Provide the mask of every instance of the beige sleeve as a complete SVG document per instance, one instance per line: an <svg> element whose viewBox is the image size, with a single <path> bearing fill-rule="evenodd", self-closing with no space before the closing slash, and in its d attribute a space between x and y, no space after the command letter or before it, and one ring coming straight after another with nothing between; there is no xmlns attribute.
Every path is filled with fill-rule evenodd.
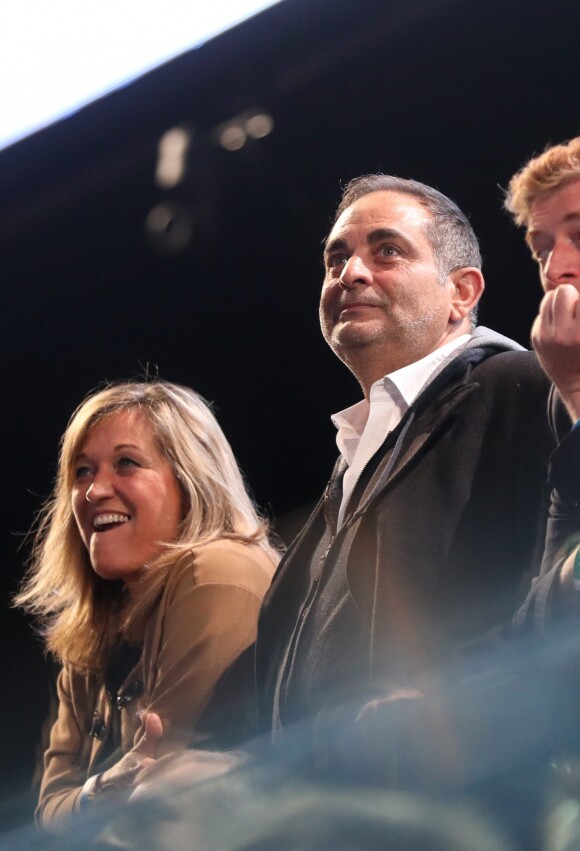
<svg viewBox="0 0 580 851"><path fill-rule="evenodd" d="M160 714L164 727L164 735L158 752L159 756L193 742L196 724L211 698L217 681L234 660L255 640L261 600L269 585L275 567L260 549L231 542L216 542L199 549L172 569L160 606L147 630L143 655L144 667L145 709ZM44 758L45 767L36 818L44 824L63 822L81 807L81 792L87 777L88 756L82 750L90 745L85 728L89 711L87 690L80 675L74 675L65 667L59 677L57 688L59 702L58 717L51 731L50 742ZM141 737L142 730L138 725L134 736L133 745Z"/></svg>
<svg viewBox="0 0 580 851"><path fill-rule="evenodd" d="M265 562L262 554L240 544L236 546L205 548L186 569L178 568L179 576L165 600L160 624L145 675L146 710L158 712L165 727L159 755L193 743L196 724L211 698L217 681L239 655L255 641L258 616L262 598L269 584L273 566ZM140 729L136 734L135 741L140 735Z"/></svg>
<svg viewBox="0 0 580 851"><path fill-rule="evenodd" d="M80 719L73 695L72 676L66 665L59 674L57 682L57 692L59 701L57 718L51 730L49 746L44 755L44 770L36 813L37 820L44 825L65 822L72 813L80 810L80 796L86 777L81 765L83 734L82 726L85 722L85 711Z"/></svg>

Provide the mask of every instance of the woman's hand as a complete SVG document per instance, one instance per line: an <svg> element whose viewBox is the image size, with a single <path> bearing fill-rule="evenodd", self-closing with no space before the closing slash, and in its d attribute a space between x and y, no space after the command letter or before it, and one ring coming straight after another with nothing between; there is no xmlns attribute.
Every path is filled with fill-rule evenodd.
<svg viewBox="0 0 580 851"><path fill-rule="evenodd" d="M139 782L142 772L155 763L159 743L163 735L163 725L160 717L155 713L148 713L145 717L145 731L137 743L122 759L109 769L99 775L93 789L92 797L105 793L127 789L134 786Z"/></svg>
<svg viewBox="0 0 580 851"><path fill-rule="evenodd" d="M171 752L157 760L148 760L147 765L143 765L138 778L134 785L138 787L131 795L131 801L181 790L233 771L251 762L251 757L243 751L218 752L193 750Z"/></svg>

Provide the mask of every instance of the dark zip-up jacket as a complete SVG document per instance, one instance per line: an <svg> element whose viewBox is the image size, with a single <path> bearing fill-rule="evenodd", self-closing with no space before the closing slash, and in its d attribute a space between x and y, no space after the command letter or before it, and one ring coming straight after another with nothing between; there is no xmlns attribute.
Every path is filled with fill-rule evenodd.
<svg viewBox="0 0 580 851"><path fill-rule="evenodd" d="M316 605L317 583L326 563L334 570L343 568L360 623L360 655L357 681L352 683L353 697L357 690L382 694L390 688L408 685L461 644L477 637L497 624L508 623L521 602L541 559L547 510L546 469L555 442L546 416L549 385L534 354L488 329L479 328L465 347L453 353L428 383L363 474L350 501L346 522L337 533L336 524L344 462L339 459L326 491L280 565L261 611L256 652L258 702L262 729L269 729L280 715L279 697L290 674L288 648L308 606ZM328 539L325 556L320 560L321 540Z"/></svg>

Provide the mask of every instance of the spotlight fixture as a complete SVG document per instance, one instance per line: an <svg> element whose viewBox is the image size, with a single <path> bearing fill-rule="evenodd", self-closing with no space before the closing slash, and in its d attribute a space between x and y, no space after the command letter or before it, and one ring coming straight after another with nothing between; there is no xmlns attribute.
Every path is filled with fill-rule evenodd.
<svg viewBox="0 0 580 851"><path fill-rule="evenodd" d="M249 114L245 121L244 128L248 136L254 139L262 139L272 132L274 125L272 117L268 114L264 112L259 111L252 114Z"/></svg>
<svg viewBox="0 0 580 851"><path fill-rule="evenodd" d="M237 151L244 147L248 139L258 140L264 138L272 132L274 125L273 118L263 110L256 108L243 112L243 113L219 125L215 131L215 136L219 144L225 149L231 151Z"/></svg>
<svg viewBox="0 0 580 851"><path fill-rule="evenodd" d="M150 210L145 223L145 231L154 248L161 254L168 256L174 256L180 253L189 243L193 234L193 221L191 212L187 206L173 200L159 203Z"/></svg>
<svg viewBox="0 0 580 851"><path fill-rule="evenodd" d="M191 130L183 127L174 127L163 134L159 141L155 181L162 189L169 189L174 187L182 181L187 171L187 158L193 135Z"/></svg>
<svg viewBox="0 0 580 851"><path fill-rule="evenodd" d="M247 137L245 130L241 125L232 122L221 126L218 132L218 138L222 147L230 151L235 151L240 149L245 145Z"/></svg>

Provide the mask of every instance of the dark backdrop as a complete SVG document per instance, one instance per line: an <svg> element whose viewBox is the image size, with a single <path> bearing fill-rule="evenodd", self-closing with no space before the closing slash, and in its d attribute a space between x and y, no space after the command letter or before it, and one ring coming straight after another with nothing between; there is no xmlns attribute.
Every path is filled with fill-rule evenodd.
<svg viewBox="0 0 580 851"><path fill-rule="evenodd" d="M313 500L325 484L336 450L328 413L357 400L358 386L322 343L317 320L321 246L342 182L360 173L381 170L424 180L453 197L470 216L482 243L488 287L479 319L526 344L540 292L521 237L501 209L502 187L527 156L580 131L577 91L580 8L576 0L470 0L285 0L281 4L72 116L0 153L0 348L3 380L2 689L2 794L25 783L30 773L38 727L46 710L44 668L40 646L23 616L7 607L26 559L21 537L51 486L58 440L72 409L97 382L158 370L162 377L191 385L212 401L259 502L288 530L294 513ZM193 128L188 177L178 188L162 192L153 181L160 134L179 123ZM144 223L151 208L161 201L179 203L193 222L193 238L182 251L172 255L146 237ZM231 153L215 145L214 130L219 123L256 106L268 110L275 122L273 134Z"/></svg>

